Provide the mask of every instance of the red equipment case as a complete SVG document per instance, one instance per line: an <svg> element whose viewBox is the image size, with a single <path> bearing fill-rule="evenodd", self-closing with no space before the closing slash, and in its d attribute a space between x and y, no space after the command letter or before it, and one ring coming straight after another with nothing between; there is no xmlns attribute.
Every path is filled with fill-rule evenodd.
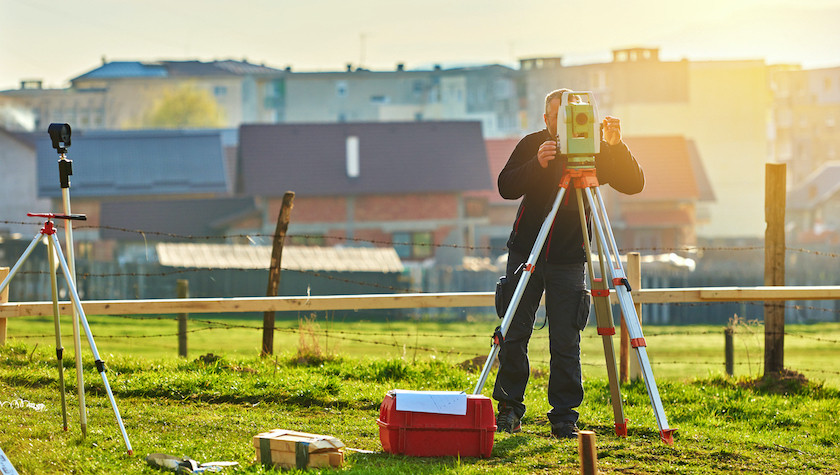
<svg viewBox="0 0 840 475"><path fill-rule="evenodd" d="M490 457L493 445L496 426L492 403L488 397L477 395L467 395L467 411L465 415L454 415L396 410L396 398L394 394L388 393L381 404L378 422L380 439L384 452L422 457L433 456Z"/></svg>

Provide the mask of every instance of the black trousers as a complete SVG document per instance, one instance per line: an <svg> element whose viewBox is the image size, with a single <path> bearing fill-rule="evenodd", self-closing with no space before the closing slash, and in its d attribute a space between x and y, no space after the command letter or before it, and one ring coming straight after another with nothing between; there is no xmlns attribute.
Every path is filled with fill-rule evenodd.
<svg viewBox="0 0 840 475"><path fill-rule="evenodd" d="M585 264L551 264L540 258L526 287L500 350L499 357L500 364L493 393L493 398L513 409L515 414L520 418L525 414L524 395L530 374L528 347L539 303L544 291L546 296L546 316L549 335L550 369L548 392L548 402L552 408L548 414L549 421L553 424L561 422L577 422L578 416L576 409L583 401L583 392L580 359L580 331L584 329L588 320L590 308L590 295L586 289L585 276ZM523 272L515 273L521 264L527 260L527 256L511 251L509 255L506 272L508 281L506 301L508 303Z"/></svg>

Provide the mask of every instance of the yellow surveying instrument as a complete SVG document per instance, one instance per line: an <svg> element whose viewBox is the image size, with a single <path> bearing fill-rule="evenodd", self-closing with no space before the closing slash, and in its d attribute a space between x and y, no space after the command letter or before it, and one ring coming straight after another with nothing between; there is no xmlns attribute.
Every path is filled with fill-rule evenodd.
<svg viewBox="0 0 840 475"><path fill-rule="evenodd" d="M493 363L500 350L500 345L510 326L562 201L570 186L574 188L578 206L587 260L588 277L595 308L598 335L602 335L617 436L627 436L627 419L625 418L617 372L612 337L615 333L610 296L611 289L615 291L628 331L631 345L635 350L660 433L661 440L668 445L673 444L673 433L677 430L669 427L647 355L646 344L631 295L631 288L623 268L597 179L594 156L600 152L600 123L592 92L586 91L567 91L562 94L557 123L557 138L558 154L567 155L568 163L552 207L542 225L528 259L522 267L522 273L497 332L502 338L495 338L473 394L480 394ZM600 277L596 277L588 230L585 205L589 206L598 259Z"/></svg>

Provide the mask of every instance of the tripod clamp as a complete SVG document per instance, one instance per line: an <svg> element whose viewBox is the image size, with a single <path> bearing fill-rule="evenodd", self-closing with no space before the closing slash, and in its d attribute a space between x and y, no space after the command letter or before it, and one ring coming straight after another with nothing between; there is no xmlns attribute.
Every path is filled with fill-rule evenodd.
<svg viewBox="0 0 840 475"><path fill-rule="evenodd" d="M55 234L55 227L52 221L53 219L76 220L85 220L87 219L85 214L69 214L43 213L27 213L27 216L34 217L39 217L46 218L44 226L41 230L41 234L46 235L51 235Z"/></svg>
<svg viewBox="0 0 840 475"><path fill-rule="evenodd" d="M70 183L69 176L73 174L72 171L72 160L66 159L66 153L62 153L58 162L59 167L60 183L61 188L70 188Z"/></svg>

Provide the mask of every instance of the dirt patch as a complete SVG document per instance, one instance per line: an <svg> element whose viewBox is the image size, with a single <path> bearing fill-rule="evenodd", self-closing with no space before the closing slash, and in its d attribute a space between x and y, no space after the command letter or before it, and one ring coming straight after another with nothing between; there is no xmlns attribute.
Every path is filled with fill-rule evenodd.
<svg viewBox="0 0 840 475"><path fill-rule="evenodd" d="M470 359L466 360L458 364L457 367L469 372L474 372L482 370L488 356L480 355ZM534 377L543 377L547 375L548 371L537 368L531 368L531 375ZM494 360L491 370L498 369L499 363L498 356Z"/></svg>
<svg viewBox="0 0 840 475"><path fill-rule="evenodd" d="M794 370L786 369L781 370L783 371L766 374L762 377L738 382L738 385L744 388L772 394L795 394L807 389L809 382L807 378L802 374Z"/></svg>
<svg viewBox="0 0 840 475"><path fill-rule="evenodd" d="M487 359L487 355L480 355L470 359L466 360L456 365L460 368L466 371L471 372L479 371L483 368L485 363ZM493 361L492 369L497 369L499 364L498 358L495 358L494 363Z"/></svg>

